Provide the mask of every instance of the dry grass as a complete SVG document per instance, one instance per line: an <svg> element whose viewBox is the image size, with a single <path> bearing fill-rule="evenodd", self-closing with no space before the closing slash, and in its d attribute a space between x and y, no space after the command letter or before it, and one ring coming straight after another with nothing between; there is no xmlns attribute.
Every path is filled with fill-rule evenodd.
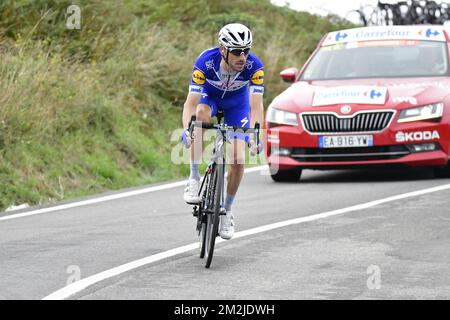
<svg viewBox="0 0 450 320"><path fill-rule="evenodd" d="M119 7L108 1L81 1L84 26L80 31L68 31L64 29L64 8L70 1L8 1L0 4L0 172L0 209L25 202L31 204L46 203L107 190L139 185L184 176L188 167L170 163L172 131L181 125L181 107L187 91L192 65L199 53L215 44L215 35L221 24L233 21L248 22L254 30L255 38L254 50L266 65L266 107L272 98L286 87L277 75L285 67L300 66L312 50L323 32L332 25L326 20L273 7L266 1L232 0L227 7L222 1L169 1L162 4L157 1L124 1Z"/></svg>

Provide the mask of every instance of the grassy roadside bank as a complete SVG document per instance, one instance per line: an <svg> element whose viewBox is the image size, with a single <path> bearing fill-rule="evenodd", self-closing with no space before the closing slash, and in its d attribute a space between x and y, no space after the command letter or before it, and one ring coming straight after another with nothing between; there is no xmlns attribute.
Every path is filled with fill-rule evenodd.
<svg viewBox="0 0 450 320"><path fill-rule="evenodd" d="M175 164L171 160L172 149L177 143L170 140L173 130L180 127L181 109L187 90L192 64L199 53L215 44L215 35L223 24L235 21L246 23L252 28L255 38L254 50L266 65L266 86L265 105L286 86L278 78L279 71L285 67L301 65L313 49L323 33L343 27L344 23L272 6L269 1L231 0L226 5L221 1L120 1L78 1L81 12L81 30L68 30L65 25L70 1L51 1L5 0L0 5L0 210L23 203L42 204L110 190L147 184L185 176L188 171L188 166Z"/></svg>

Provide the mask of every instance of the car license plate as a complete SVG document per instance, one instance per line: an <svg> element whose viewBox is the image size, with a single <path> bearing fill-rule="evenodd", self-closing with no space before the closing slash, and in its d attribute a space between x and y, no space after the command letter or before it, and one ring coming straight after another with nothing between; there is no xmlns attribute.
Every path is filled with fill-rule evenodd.
<svg viewBox="0 0 450 320"><path fill-rule="evenodd" d="M319 148L333 148L354 147L368 147L373 146L373 135L353 135L349 136L319 136Z"/></svg>

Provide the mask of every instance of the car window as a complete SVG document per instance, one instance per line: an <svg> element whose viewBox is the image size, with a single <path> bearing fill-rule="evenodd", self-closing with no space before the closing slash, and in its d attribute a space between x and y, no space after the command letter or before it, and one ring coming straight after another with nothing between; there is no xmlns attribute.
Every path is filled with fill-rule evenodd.
<svg viewBox="0 0 450 320"><path fill-rule="evenodd" d="M323 47L319 49L305 70L302 76L302 80L320 80L366 78L399 77L440 76L448 74L448 56L446 43L434 41L400 40L390 40L388 41L371 41L340 44Z"/></svg>

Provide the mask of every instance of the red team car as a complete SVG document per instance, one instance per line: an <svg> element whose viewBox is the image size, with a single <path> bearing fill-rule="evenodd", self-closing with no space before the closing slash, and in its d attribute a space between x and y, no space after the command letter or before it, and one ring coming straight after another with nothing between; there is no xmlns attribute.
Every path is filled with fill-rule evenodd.
<svg viewBox="0 0 450 320"><path fill-rule="evenodd" d="M280 75L286 81L294 83L271 102L266 114L267 142L266 151L272 178L276 181L294 181L299 179L303 169L331 169L401 165L414 167L419 166L433 167L438 176L450 177L449 157L450 149L450 73L449 69L450 27L436 26L382 26L350 29L330 33L324 36L316 49L300 71L294 68L282 71Z"/></svg>

